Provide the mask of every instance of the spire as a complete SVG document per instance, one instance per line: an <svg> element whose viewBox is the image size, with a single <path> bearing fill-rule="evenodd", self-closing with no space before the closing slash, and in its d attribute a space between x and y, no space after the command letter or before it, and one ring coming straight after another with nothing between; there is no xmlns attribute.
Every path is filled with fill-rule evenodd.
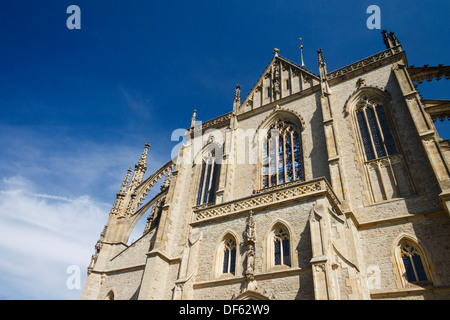
<svg viewBox="0 0 450 320"><path fill-rule="evenodd" d="M383 40L385 45L387 49L391 48L393 46L392 41L389 36L386 30L382 30Z"/></svg>
<svg viewBox="0 0 450 320"><path fill-rule="evenodd" d="M240 84L236 85L235 95L234 97L234 101L240 103L240 90L241 86L239 85Z"/></svg>
<svg viewBox="0 0 450 320"><path fill-rule="evenodd" d="M237 83L236 88L233 103L233 111L236 112L238 108L239 108L241 104L240 95L240 90L241 86L238 84Z"/></svg>
<svg viewBox="0 0 450 320"><path fill-rule="evenodd" d="M127 173L121 187L120 192L121 193L125 193L127 189L129 181L130 175L132 170L130 167L127 171Z"/></svg>
<svg viewBox="0 0 450 320"><path fill-rule="evenodd" d="M400 43L396 36L395 37L394 32L390 32L388 35L388 32L386 30L382 30L383 40L386 47L388 49L395 47L400 45Z"/></svg>
<svg viewBox="0 0 450 320"><path fill-rule="evenodd" d="M148 149L150 145L148 141L145 145L145 148L138 162L135 166L135 168L132 179L130 184L130 188L128 189L133 189L139 185L143 180L144 175L146 170L147 170L147 159Z"/></svg>
<svg viewBox="0 0 450 320"><path fill-rule="evenodd" d="M303 56L303 50L302 52L303 46L304 45L300 44L299 49L300 47L301 55L301 67L305 67ZM301 37L299 38L300 42L301 42L302 38Z"/></svg>
<svg viewBox="0 0 450 320"><path fill-rule="evenodd" d="M320 50L317 50L318 56L318 65L320 73L321 87L323 95L324 94L331 94L331 91L328 84L327 77L327 69L321 48Z"/></svg>
<svg viewBox="0 0 450 320"><path fill-rule="evenodd" d="M147 169L146 165L147 163L147 159L148 149L150 146L149 142L148 141L145 145L144 151L143 152L138 162L135 167L137 170L138 168L141 169L145 170Z"/></svg>
<svg viewBox="0 0 450 320"><path fill-rule="evenodd" d="M318 65L320 72L320 76L326 76L327 72L326 65L323 55L322 49L318 49L317 51L318 55Z"/></svg>

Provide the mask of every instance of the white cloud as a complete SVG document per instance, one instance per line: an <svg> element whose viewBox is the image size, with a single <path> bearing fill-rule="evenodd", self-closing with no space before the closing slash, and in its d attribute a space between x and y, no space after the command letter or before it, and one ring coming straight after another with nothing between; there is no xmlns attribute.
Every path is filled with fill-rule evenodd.
<svg viewBox="0 0 450 320"><path fill-rule="evenodd" d="M85 140L78 140L65 136L59 128L47 128L19 127L0 125L0 143L4 146L0 150L0 299L79 299L85 281L87 268L96 243L105 224L110 210L128 167L133 167L138 160L144 147L145 139L140 146L127 143L101 144ZM69 275L66 271L69 265L76 265L80 267L82 279L80 290L68 290L66 284ZM156 171L168 159L160 159L158 154L149 152L148 175ZM136 240L142 233L145 219L141 219L131 237Z"/></svg>
<svg viewBox="0 0 450 320"><path fill-rule="evenodd" d="M40 194L35 192L36 186L26 179L19 176L4 178L0 195L0 299L79 299L85 279L86 270L95 244L106 221L110 205L96 202L87 196L82 196L72 199L55 195ZM69 265L76 265L80 267L82 279L81 289L69 290L65 284L69 275L66 271Z"/></svg>

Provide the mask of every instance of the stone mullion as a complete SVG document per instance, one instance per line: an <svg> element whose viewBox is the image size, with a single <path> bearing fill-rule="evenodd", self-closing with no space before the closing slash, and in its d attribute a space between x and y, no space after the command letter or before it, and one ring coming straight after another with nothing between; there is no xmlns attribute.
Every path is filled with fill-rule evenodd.
<svg viewBox="0 0 450 320"><path fill-rule="evenodd" d="M383 191L385 199L386 200L388 200L388 192L387 192L385 179L383 177L383 173L381 168L380 161L376 160L376 170L378 170L378 172L381 182L380 180L381 187Z"/></svg>
<svg viewBox="0 0 450 320"><path fill-rule="evenodd" d="M386 145L383 130L382 130L378 116L377 110L375 105L373 106L372 107L375 116L376 122L376 124L379 130L381 139L382 140L382 144L385 151L386 156L390 156L389 155Z"/></svg>
<svg viewBox="0 0 450 320"><path fill-rule="evenodd" d="M388 163L390 172L391 173L394 184L395 189L397 196L397 197L401 196L400 191L398 187L398 184L397 179L394 172L390 156L389 155L387 159Z"/></svg>
<svg viewBox="0 0 450 320"><path fill-rule="evenodd" d="M375 158L375 159L379 158L379 157L375 144L373 140L373 136L372 132L368 119L366 111L366 107L365 106L362 110L364 115L364 119L367 127L368 128L369 136L371 143ZM369 160L368 158L367 160Z"/></svg>
<svg viewBox="0 0 450 320"><path fill-rule="evenodd" d="M275 159L275 167L276 177L276 181L275 185L278 185L279 183L279 133L277 137L278 138L274 139L275 141L275 151L274 155Z"/></svg>
<svg viewBox="0 0 450 320"><path fill-rule="evenodd" d="M267 147L267 151L268 169L268 187L271 187L271 168L271 138L269 139L267 139L268 149Z"/></svg>
<svg viewBox="0 0 450 320"><path fill-rule="evenodd" d="M286 143L285 139L286 133L285 133L280 137L282 137L283 153L283 164L284 168L283 172L284 176L284 183L288 182L287 181L287 174L286 157Z"/></svg>

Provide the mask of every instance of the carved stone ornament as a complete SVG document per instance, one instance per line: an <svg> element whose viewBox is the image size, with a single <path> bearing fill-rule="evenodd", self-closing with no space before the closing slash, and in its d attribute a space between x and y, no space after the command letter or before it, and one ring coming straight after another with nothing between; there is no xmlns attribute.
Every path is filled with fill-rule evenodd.
<svg viewBox="0 0 450 320"><path fill-rule="evenodd" d="M253 218L253 211L250 211L249 217L247 223L245 234L245 238L248 244L249 243L254 243L255 241L255 224Z"/></svg>

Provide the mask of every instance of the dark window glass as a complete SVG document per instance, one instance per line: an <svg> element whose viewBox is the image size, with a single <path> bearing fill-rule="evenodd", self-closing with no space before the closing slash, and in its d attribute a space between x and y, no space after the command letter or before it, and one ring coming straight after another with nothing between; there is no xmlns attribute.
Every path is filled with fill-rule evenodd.
<svg viewBox="0 0 450 320"><path fill-rule="evenodd" d="M366 159L369 161L375 159L375 156L373 150L369 132L365 121L365 117L363 111L358 111L357 114L357 119L360 131L363 144L366 156Z"/></svg>

